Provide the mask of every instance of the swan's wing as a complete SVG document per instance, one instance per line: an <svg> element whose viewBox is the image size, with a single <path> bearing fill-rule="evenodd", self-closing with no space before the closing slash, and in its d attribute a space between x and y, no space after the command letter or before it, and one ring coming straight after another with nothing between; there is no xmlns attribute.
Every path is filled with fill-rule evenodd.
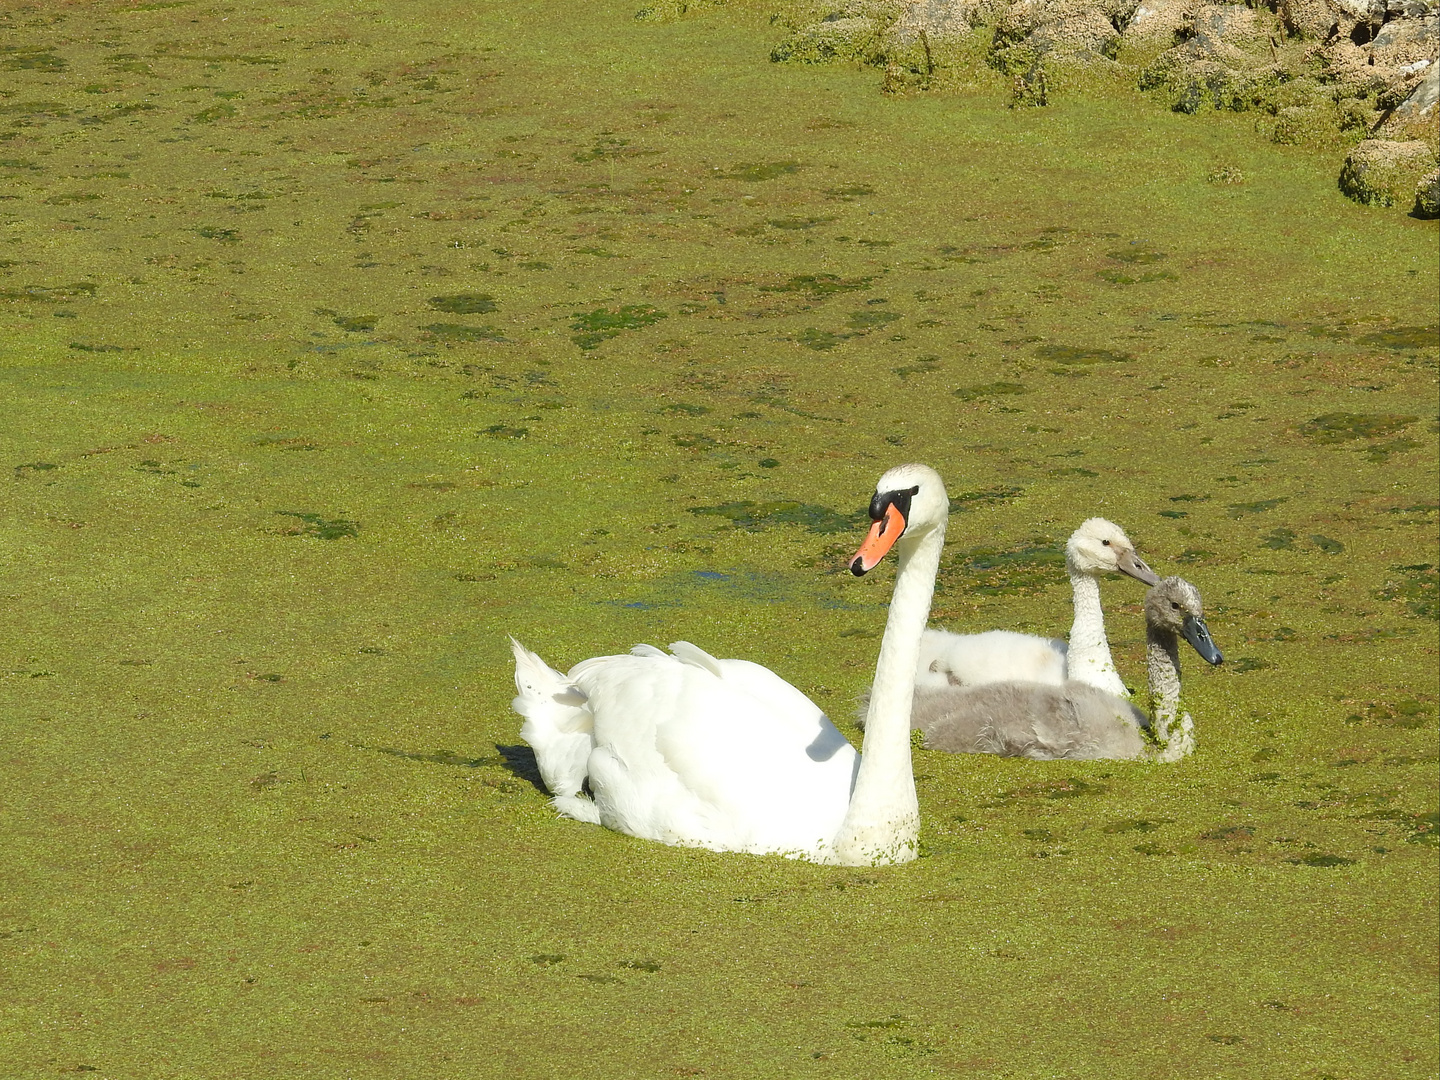
<svg viewBox="0 0 1440 1080"><path fill-rule="evenodd" d="M672 843L695 843L735 850L809 851L835 835L847 805L856 755L815 705L769 670L741 661L716 661L712 664L659 656L612 657L579 665L572 674L588 697L595 719L596 754L592 756L590 776L606 825Z"/></svg>

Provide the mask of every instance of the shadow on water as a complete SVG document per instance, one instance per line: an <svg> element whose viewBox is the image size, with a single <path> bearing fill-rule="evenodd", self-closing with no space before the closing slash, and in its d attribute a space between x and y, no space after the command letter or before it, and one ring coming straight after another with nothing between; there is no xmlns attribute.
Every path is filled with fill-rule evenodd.
<svg viewBox="0 0 1440 1080"><path fill-rule="evenodd" d="M468 769L501 768L531 785L543 794L549 795L540 775L533 750L527 746L495 744L495 754L478 757L471 757L444 749L422 752L389 747L352 743L353 748L419 763L434 764Z"/></svg>
<svg viewBox="0 0 1440 1080"><path fill-rule="evenodd" d="M495 748L503 760L500 765L518 779L526 781L542 794L548 797L550 793L544 784L538 769L534 752L530 747L522 745L505 745L495 744Z"/></svg>

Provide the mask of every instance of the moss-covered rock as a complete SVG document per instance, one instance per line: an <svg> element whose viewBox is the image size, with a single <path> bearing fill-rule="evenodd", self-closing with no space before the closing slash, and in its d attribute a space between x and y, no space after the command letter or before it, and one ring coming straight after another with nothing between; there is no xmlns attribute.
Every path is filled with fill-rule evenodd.
<svg viewBox="0 0 1440 1080"><path fill-rule="evenodd" d="M769 57L773 62L786 63L819 64L840 61L875 63L883 61L885 51L882 41L884 26L880 20L863 15L834 14L816 23L800 27L774 46Z"/></svg>
<svg viewBox="0 0 1440 1080"><path fill-rule="evenodd" d="M1440 170L1436 170L1421 179L1416 188L1414 206L1412 212L1414 216L1426 219L1434 219L1440 216Z"/></svg>
<svg viewBox="0 0 1440 1080"><path fill-rule="evenodd" d="M1411 206L1420 179L1436 169L1436 158L1430 146L1419 140L1402 142L1374 139L1359 143L1347 156L1339 178L1340 190L1356 201L1375 206Z"/></svg>

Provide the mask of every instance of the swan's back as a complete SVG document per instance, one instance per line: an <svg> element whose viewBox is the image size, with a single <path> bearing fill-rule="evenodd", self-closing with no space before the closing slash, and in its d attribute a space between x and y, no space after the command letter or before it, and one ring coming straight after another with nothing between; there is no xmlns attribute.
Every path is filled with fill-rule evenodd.
<svg viewBox="0 0 1440 1080"><path fill-rule="evenodd" d="M798 853L816 857L839 830L850 796L859 755L816 705L774 673L749 661L717 660L693 646L677 643L673 657L652 649L638 650L639 655L600 657L578 664L567 676L585 696L594 719L588 775L601 822L618 831L663 842L738 851Z"/></svg>
<svg viewBox="0 0 1440 1080"><path fill-rule="evenodd" d="M926 748L958 753L984 753L1044 760L1063 759L1082 760L1138 758L1145 754L1146 745L1140 729L1149 722L1133 703L1074 680L1058 685L1033 682L1012 682L916 691L911 726L925 733Z"/></svg>
<svg viewBox="0 0 1440 1080"><path fill-rule="evenodd" d="M975 686L997 682L1025 681L1059 685L1065 681L1067 644L1062 640L1005 630L996 630L972 634L959 634L937 629L927 629L922 637L916 684L917 689L941 689L947 686Z"/></svg>

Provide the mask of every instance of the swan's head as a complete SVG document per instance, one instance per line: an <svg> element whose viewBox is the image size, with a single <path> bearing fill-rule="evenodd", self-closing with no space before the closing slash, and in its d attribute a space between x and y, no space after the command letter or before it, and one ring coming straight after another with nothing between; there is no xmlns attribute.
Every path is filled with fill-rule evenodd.
<svg viewBox="0 0 1440 1080"><path fill-rule="evenodd" d="M1096 517L1087 520L1070 536L1066 549L1067 565L1071 571L1096 576L1112 572L1124 573L1150 586L1156 585L1160 579L1137 554L1134 546L1120 527L1105 519Z"/></svg>
<svg viewBox="0 0 1440 1080"><path fill-rule="evenodd" d="M1197 588L1184 579L1172 576L1164 579L1150 589L1146 596L1144 607L1147 624L1151 628L1183 635L1201 657L1213 666L1223 662L1223 655L1212 640L1204 619L1200 594Z"/></svg>
<svg viewBox="0 0 1440 1080"><path fill-rule="evenodd" d="M949 500L940 477L932 468L920 464L908 464L891 469L880 478L868 510L873 523L865 540L850 563L851 573L860 576L871 570L898 541L912 542L939 529L942 533L949 516Z"/></svg>

